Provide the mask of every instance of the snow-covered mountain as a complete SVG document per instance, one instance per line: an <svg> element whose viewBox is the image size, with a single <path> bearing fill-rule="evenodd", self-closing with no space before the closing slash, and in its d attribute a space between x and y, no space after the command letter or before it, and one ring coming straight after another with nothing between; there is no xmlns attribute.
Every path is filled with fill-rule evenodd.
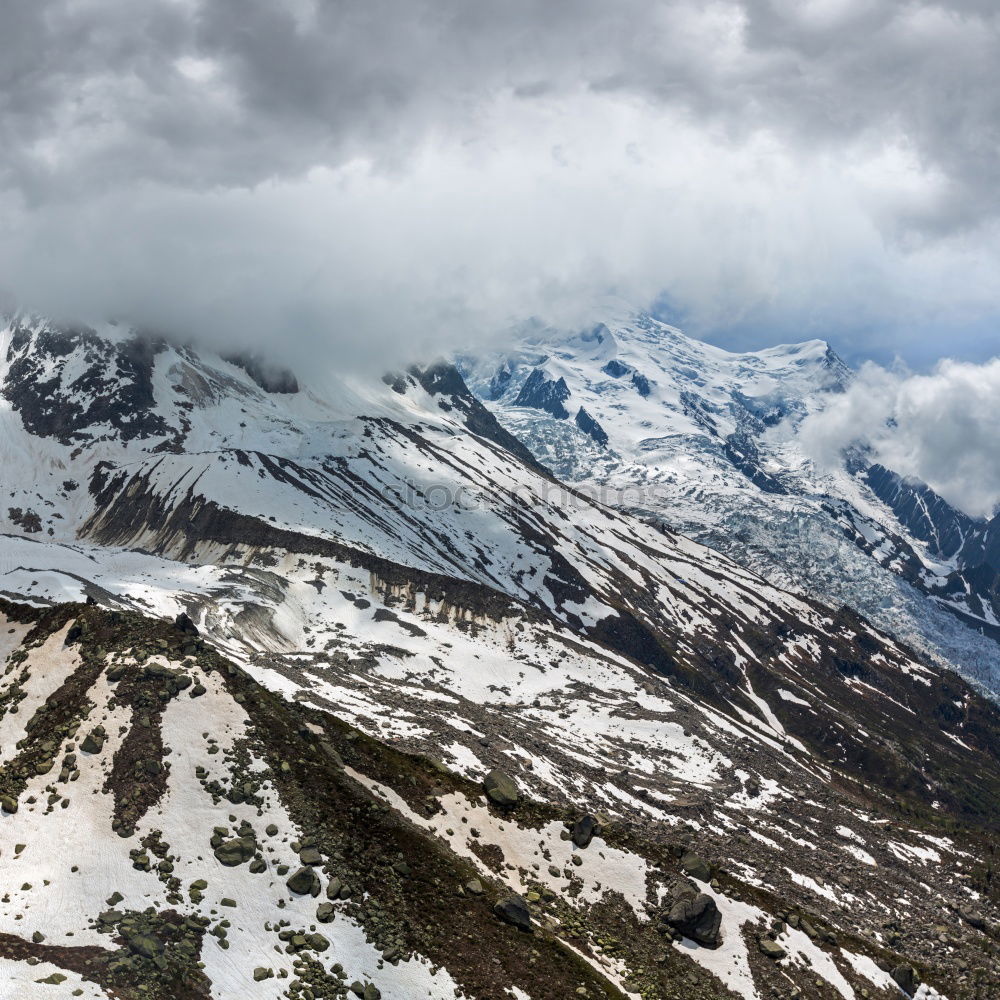
<svg viewBox="0 0 1000 1000"><path fill-rule="evenodd" d="M285 373L257 359L224 358L120 327L61 329L39 319L12 317L0 337L0 517L3 671L0 681L0 964L21 997L52 996L54 985L92 996L545 998L892 997L986 998L1000 989L994 841L1000 791L1000 711L959 677L881 632L857 613L782 589L712 549L564 486L469 390L455 368L440 364L376 380ZM822 367L833 385L847 373L816 346L795 362L775 351L760 378L808 381ZM540 363L549 403L572 401L570 378ZM596 456L615 446L612 422L596 402L585 411L608 435L607 446L581 421ZM755 490L747 444L715 413ZM647 387L628 379L644 401L656 399L653 373ZM560 435L578 412L543 425ZM763 484L780 473L758 455Z"/></svg>
<svg viewBox="0 0 1000 1000"><path fill-rule="evenodd" d="M516 331L507 349L456 358L469 386L500 420L561 478L607 502L657 520L726 553L780 585L848 605L925 652L957 667L995 692L1000 691L996 641L1000 639L1000 519L980 523L953 508L923 484L909 482L855 450L838 470L818 470L797 436L802 420L847 386L854 375L825 342L817 340L737 355L698 341L646 315L613 311L583 333L528 325Z"/></svg>

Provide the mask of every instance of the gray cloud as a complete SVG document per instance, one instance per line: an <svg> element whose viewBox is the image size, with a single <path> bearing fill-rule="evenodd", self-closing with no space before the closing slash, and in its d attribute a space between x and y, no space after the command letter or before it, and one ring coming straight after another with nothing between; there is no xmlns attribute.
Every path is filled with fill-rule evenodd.
<svg viewBox="0 0 1000 1000"><path fill-rule="evenodd" d="M728 3L524 0L503 4L471 4L463 0L371 0L364 4L302 0L281 4L252 0L166 0L138 5L112 0L50 0L29 4L3 3L3 130L6 180L36 199L132 178L160 178L184 185L251 184L357 155L374 155L389 165L406 163L416 146L442 132L473 139L498 94L510 92L529 102L585 89L631 96L676 109L734 134L766 129L793 146L821 144L833 153L858 144L858 155L897 143L924 169L940 174L940 189L930 201L891 206L896 221L945 228L980 221L1000 206L1000 13L993 4L956 0L938 3L855 0L747 0Z"/></svg>
<svg viewBox="0 0 1000 1000"><path fill-rule="evenodd" d="M577 0L517 0L479 5L464 0L290 0L154 0L148 3L0 0L0 209L9 225L0 238L2 278L18 298L67 310L127 308L169 322L214 306L211 323L244 330L303 317L318 328L376 327L390 316L457 330L502 322L505 309L560 310L592 289L622 291L644 305L666 290L702 333L771 325L866 339L858 330L880 329L883 349L897 349L929 317L991 318L1000 312L1000 235L1000 14L987 2L904 3L866 0L746 0L726 3ZM381 296L381 303L360 302L360 289Z"/></svg>
<svg viewBox="0 0 1000 1000"><path fill-rule="evenodd" d="M845 393L834 398L828 407L804 420L799 435L806 449L823 467L838 467L842 449L854 444L869 447L877 460L902 475L928 484L953 505L978 518L992 515L1000 503L1000 465L997 461L997 443L1000 439L1000 413L995 404L1000 395L1000 357L980 365L943 361L930 374L918 375L868 364Z"/></svg>

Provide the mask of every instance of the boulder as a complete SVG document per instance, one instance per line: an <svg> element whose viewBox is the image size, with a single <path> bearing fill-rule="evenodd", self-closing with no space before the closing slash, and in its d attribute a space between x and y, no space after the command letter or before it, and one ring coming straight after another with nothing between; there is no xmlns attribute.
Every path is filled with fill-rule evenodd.
<svg viewBox="0 0 1000 1000"><path fill-rule="evenodd" d="M711 869L708 863L699 855L692 851L685 851L681 858L680 862L682 870L689 876L701 882L708 883L711 879Z"/></svg>
<svg viewBox="0 0 1000 1000"><path fill-rule="evenodd" d="M301 895L309 894L316 897L319 893L321 886L320 879L311 867L301 867L286 880L286 886L294 893Z"/></svg>
<svg viewBox="0 0 1000 1000"><path fill-rule="evenodd" d="M56 972L54 972L47 977L36 980L36 983L48 985L57 985L57 986L66 981L67 977L63 974Z"/></svg>
<svg viewBox="0 0 1000 1000"><path fill-rule="evenodd" d="M919 982L915 969L909 965L900 965L891 970L890 975L893 980L905 994L912 996L915 993Z"/></svg>
<svg viewBox="0 0 1000 1000"><path fill-rule="evenodd" d="M777 962L787 956L784 948L774 940L770 938L761 936L758 941L759 951L767 957Z"/></svg>
<svg viewBox="0 0 1000 1000"><path fill-rule="evenodd" d="M713 898L706 894L700 893L693 897L685 896L674 902L667 917L667 922L674 930L696 942L714 948L720 943L719 931L721 926L721 915Z"/></svg>
<svg viewBox="0 0 1000 1000"><path fill-rule="evenodd" d="M80 745L80 749L84 752L92 754L100 753L103 748L105 738L104 734L95 730L88 734L84 739Z"/></svg>
<svg viewBox="0 0 1000 1000"><path fill-rule="evenodd" d="M987 924L985 916L980 912L962 905L959 909L959 915L971 926L980 930L986 930Z"/></svg>
<svg viewBox="0 0 1000 1000"><path fill-rule="evenodd" d="M148 933L137 930L123 929L123 936L130 951L146 958L153 959L164 952L164 945L159 939Z"/></svg>
<svg viewBox="0 0 1000 1000"><path fill-rule="evenodd" d="M511 895L495 903L494 912L501 920L514 926L519 930L531 933L533 929L530 912L526 901L518 895Z"/></svg>
<svg viewBox="0 0 1000 1000"><path fill-rule="evenodd" d="M9 795L0 796L0 808L4 813L13 814L18 811L18 804L17 799Z"/></svg>
<svg viewBox="0 0 1000 1000"><path fill-rule="evenodd" d="M174 623L174 627L183 634L196 636L200 633L191 619L186 613L182 612L176 616Z"/></svg>
<svg viewBox="0 0 1000 1000"><path fill-rule="evenodd" d="M577 821L574 825L571 832L571 839L576 846L581 849L588 847L593 837L600 835L602 827L594 816L587 814Z"/></svg>
<svg viewBox="0 0 1000 1000"><path fill-rule="evenodd" d="M464 890L471 895L478 896L483 894L484 888L479 878L472 878L464 885Z"/></svg>
<svg viewBox="0 0 1000 1000"><path fill-rule="evenodd" d="M214 853L221 864L228 867L234 867L249 861L253 856L257 848L255 839L248 836L241 836L227 841L215 848Z"/></svg>
<svg viewBox="0 0 1000 1000"><path fill-rule="evenodd" d="M520 791L515 781L507 773L495 768L486 775L483 785L487 796L494 804L505 808L515 806L520 799Z"/></svg>

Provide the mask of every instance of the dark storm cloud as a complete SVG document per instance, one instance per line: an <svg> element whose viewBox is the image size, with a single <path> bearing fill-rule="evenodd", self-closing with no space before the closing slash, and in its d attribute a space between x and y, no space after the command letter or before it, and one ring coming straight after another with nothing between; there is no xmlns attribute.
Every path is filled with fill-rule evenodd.
<svg viewBox="0 0 1000 1000"><path fill-rule="evenodd" d="M946 328L950 350L980 360L1000 309L1000 26L991 4L804 0L657 3L646 0L363 0L146 0L0 0L0 293L47 311L94 317L111 312L163 324L211 327L225 337L316 345L324 342L429 351L533 313L562 322L586 322L591 294L614 292L641 308L666 295L692 332L739 348L825 335L853 358L905 354L921 366L941 352L928 346Z"/></svg>
<svg viewBox="0 0 1000 1000"><path fill-rule="evenodd" d="M2 128L4 181L35 200L146 178L193 186L251 184L359 155L374 156L386 167L403 167L415 147L442 134L474 138L495 95L507 91L528 102L584 89L630 96L676 109L735 135L769 129L790 145L830 148L897 141L941 181L933 196L895 202L887 225L913 225L933 233L976 223L998 211L1000 163L1000 32L995 4L954 1L939 4L832 0L779 0L718 4L537 0L477 4L468 0L368 0L364 3L252 0L124 2L52 0L29 4L9 0L3 4Z"/></svg>

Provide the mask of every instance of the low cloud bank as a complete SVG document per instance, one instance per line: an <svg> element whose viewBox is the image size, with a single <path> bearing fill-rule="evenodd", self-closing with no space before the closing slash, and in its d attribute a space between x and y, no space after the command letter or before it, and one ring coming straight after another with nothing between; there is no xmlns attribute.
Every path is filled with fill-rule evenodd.
<svg viewBox="0 0 1000 1000"><path fill-rule="evenodd" d="M988 517L995 513L1000 502L1000 356L980 365L950 360L941 361L930 374L913 374L904 369L891 370L870 363L862 367L857 378L844 394L835 398L825 410L805 420L800 431L803 447L822 466L832 467L838 462L843 449L853 445L868 446L878 462L902 475L923 481L956 507L975 517Z"/></svg>

